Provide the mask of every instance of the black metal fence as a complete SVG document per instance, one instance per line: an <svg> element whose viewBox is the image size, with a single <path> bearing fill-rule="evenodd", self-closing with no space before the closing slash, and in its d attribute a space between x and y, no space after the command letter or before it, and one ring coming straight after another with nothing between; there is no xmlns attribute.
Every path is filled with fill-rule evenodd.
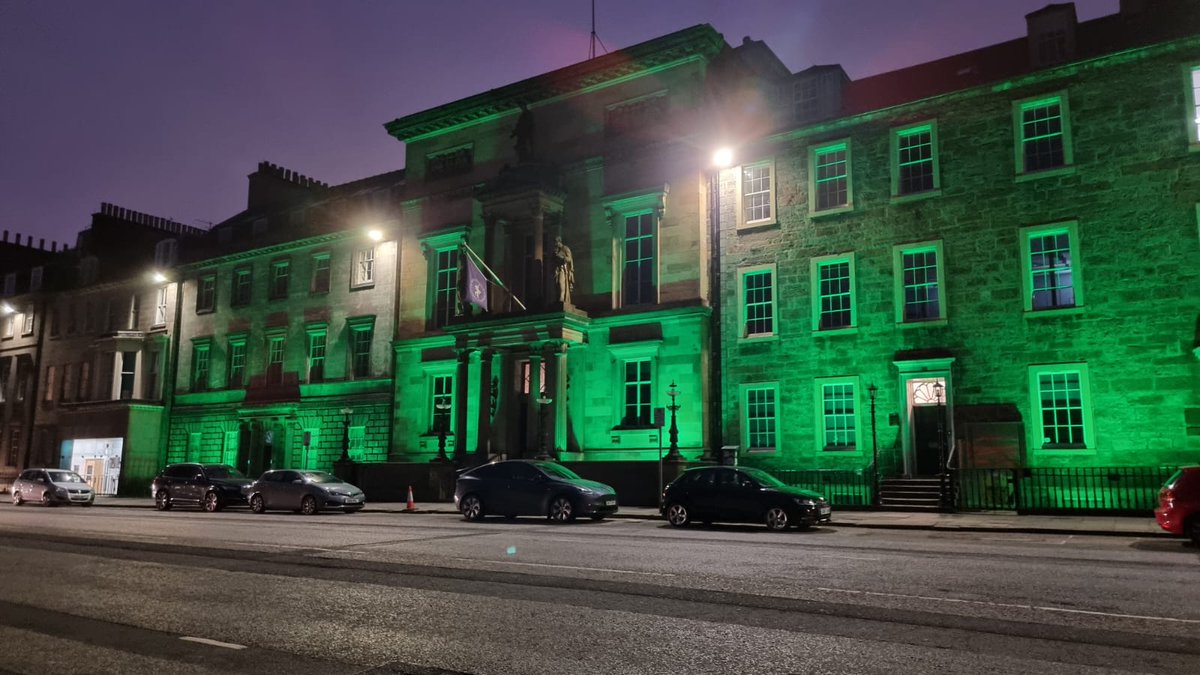
<svg viewBox="0 0 1200 675"><path fill-rule="evenodd" d="M869 507L872 503L872 478L869 471L836 470L774 470L769 471L785 484L822 493L832 506L841 507L853 506L860 507Z"/></svg>
<svg viewBox="0 0 1200 675"><path fill-rule="evenodd" d="M1105 513L1109 514L1148 515L1156 508L1158 490L1176 469L1172 467L1128 467L1094 468L1045 467L1016 469L965 469L958 472L956 506L962 510L1013 510L1025 514Z"/></svg>

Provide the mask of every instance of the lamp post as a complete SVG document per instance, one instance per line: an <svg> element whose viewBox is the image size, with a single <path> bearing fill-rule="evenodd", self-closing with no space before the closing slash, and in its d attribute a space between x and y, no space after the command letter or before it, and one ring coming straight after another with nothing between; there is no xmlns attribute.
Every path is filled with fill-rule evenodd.
<svg viewBox="0 0 1200 675"><path fill-rule="evenodd" d="M672 381L667 392L670 402L667 408L671 414L671 418L669 430L669 444L668 453L666 459L674 461L678 461L683 459L679 452L678 443L677 410L678 412L680 405L677 398L680 394L676 384Z"/></svg>
<svg viewBox="0 0 1200 675"><path fill-rule="evenodd" d="M720 171L733 165L733 151L729 148L720 148L714 152L709 171L709 228L710 250L708 263L710 316L709 339L710 384L709 389L709 442L712 446L710 457L720 460L723 443L722 399L721 383L722 379L722 348L720 264L721 251L720 242L721 222Z"/></svg>
<svg viewBox="0 0 1200 675"><path fill-rule="evenodd" d="M868 388L870 407L870 413L872 436L872 453L873 458L872 467L872 505L878 506L878 490L879 480L878 459L877 436L876 405L876 399L878 391L877 386L872 383Z"/></svg>
<svg viewBox="0 0 1200 675"><path fill-rule="evenodd" d="M452 407L450 403L443 400L438 400L434 405L437 417L438 449L437 461L446 463L449 459L446 453L446 438L448 433L449 417L449 412Z"/></svg>
<svg viewBox="0 0 1200 675"><path fill-rule="evenodd" d="M353 411L350 407L346 407L340 410L344 417L342 449L342 455L339 461L346 462L350 461L349 453L350 437L349 431L350 427L350 416Z"/></svg>
<svg viewBox="0 0 1200 675"><path fill-rule="evenodd" d="M550 455L547 450L547 429L546 418L549 406L553 401L552 397L547 396L543 389L536 401L539 405L539 436L540 438L538 459L549 459Z"/></svg>

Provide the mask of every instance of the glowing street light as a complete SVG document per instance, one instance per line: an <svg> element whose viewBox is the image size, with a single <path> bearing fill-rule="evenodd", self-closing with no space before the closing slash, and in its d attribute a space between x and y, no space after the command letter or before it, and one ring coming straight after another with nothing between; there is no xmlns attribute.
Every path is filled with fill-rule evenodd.
<svg viewBox="0 0 1200 675"><path fill-rule="evenodd" d="M14 314L15 310L12 305L6 302L2 302L4 303L0 303L0 314L5 315L9 315Z"/></svg>
<svg viewBox="0 0 1200 675"><path fill-rule="evenodd" d="M159 271L153 271L151 274L151 278L154 283L165 283L167 280L167 276L163 272Z"/></svg>
<svg viewBox="0 0 1200 675"><path fill-rule="evenodd" d="M727 147L723 147L716 150L714 153L712 161L715 168L727 168L733 165L733 152L731 148Z"/></svg>
<svg viewBox="0 0 1200 675"><path fill-rule="evenodd" d="M382 240L383 236L383 232L378 229L370 229L367 233L367 237L373 241L378 242Z"/></svg>

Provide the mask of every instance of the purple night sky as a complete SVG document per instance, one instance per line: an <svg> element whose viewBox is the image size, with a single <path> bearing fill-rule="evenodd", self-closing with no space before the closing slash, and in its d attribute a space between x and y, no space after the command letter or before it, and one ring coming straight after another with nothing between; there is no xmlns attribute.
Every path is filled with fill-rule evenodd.
<svg viewBox="0 0 1200 675"><path fill-rule="evenodd" d="M200 226L230 218L245 206L246 176L264 159L333 184L403 167L403 145L386 135L382 125L392 119L583 60L588 55L590 0L443 0L436 2L389 0L110 0L0 0L0 228L71 243L102 201ZM610 51L699 23L710 23L734 46L746 35L764 40L793 72L816 63L840 63L854 79L1024 35L1024 14L1049 4L1042 0L597 0L597 33ZM1080 21L1117 11L1118 0L1075 0Z"/></svg>

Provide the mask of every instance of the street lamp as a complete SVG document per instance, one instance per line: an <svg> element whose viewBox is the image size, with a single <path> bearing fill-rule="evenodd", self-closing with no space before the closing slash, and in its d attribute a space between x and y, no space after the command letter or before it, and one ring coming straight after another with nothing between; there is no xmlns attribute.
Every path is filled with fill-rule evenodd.
<svg viewBox="0 0 1200 675"><path fill-rule="evenodd" d="M340 410L344 417L342 451L342 455L339 462L350 462L349 454L350 438L349 430L350 428L350 416L353 411L351 408L347 407Z"/></svg>
<svg viewBox="0 0 1200 675"><path fill-rule="evenodd" d="M872 383L868 388L870 407L870 413L872 436L872 450L873 454L872 473L872 504L878 506L878 493L879 479L878 460L877 437L876 414L876 399L878 391L877 386Z"/></svg>
<svg viewBox="0 0 1200 675"><path fill-rule="evenodd" d="M156 270L150 273L151 279L154 283L159 284L167 282L167 276L161 271Z"/></svg>
<svg viewBox="0 0 1200 675"><path fill-rule="evenodd" d="M438 422L437 426L438 440L438 452L437 461L446 463L449 459L446 453L446 439L448 431L449 419L449 412L452 406L448 401L442 400L438 400L434 405Z"/></svg>
<svg viewBox="0 0 1200 675"><path fill-rule="evenodd" d="M676 384L672 381L667 392L670 402L667 408L671 414L671 418L669 430L669 444L668 453L666 459L678 461L683 459L679 452L678 442L677 412L680 407L677 398L680 394Z"/></svg>
<svg viewBox="0 0 1200 675"><path fill-rule="evenodd" d="M367 233L368 238L375 242L381 241L383 237L383 232L379 229L370 229Z"/></svg>
<svg viewBox="0 0 1200 675"><path fill-rule="evenodd" d="M712 162L714 167L718 169L727 168L733 165L733 152L731 148L727 147L721 147L714 152Z"/></svg>
<svg viewBox="0 0 1200 675"><path fill-rule="evenodd" d="M710 457L719 459L723 444L722 403L722 393L720 383L722 379L722 332L720 267L721 249L721 210L720 171L733 165L734 155L732 148L722 147L714 152L709 170L709 206L708 210L710 250L708 262L710 321L709 330L709 405L708 410L709 442L712 446Z"/></svg>
<svg viewBox="0 0 1200 675"><path fill-rule="evenodd" d="M544 389L536 400L539 405L540 446L538 459L549 459L550 456L547 450L547 432L546 417L548 410L548 406L553 402L552 398L547 396Z"/></svg>

